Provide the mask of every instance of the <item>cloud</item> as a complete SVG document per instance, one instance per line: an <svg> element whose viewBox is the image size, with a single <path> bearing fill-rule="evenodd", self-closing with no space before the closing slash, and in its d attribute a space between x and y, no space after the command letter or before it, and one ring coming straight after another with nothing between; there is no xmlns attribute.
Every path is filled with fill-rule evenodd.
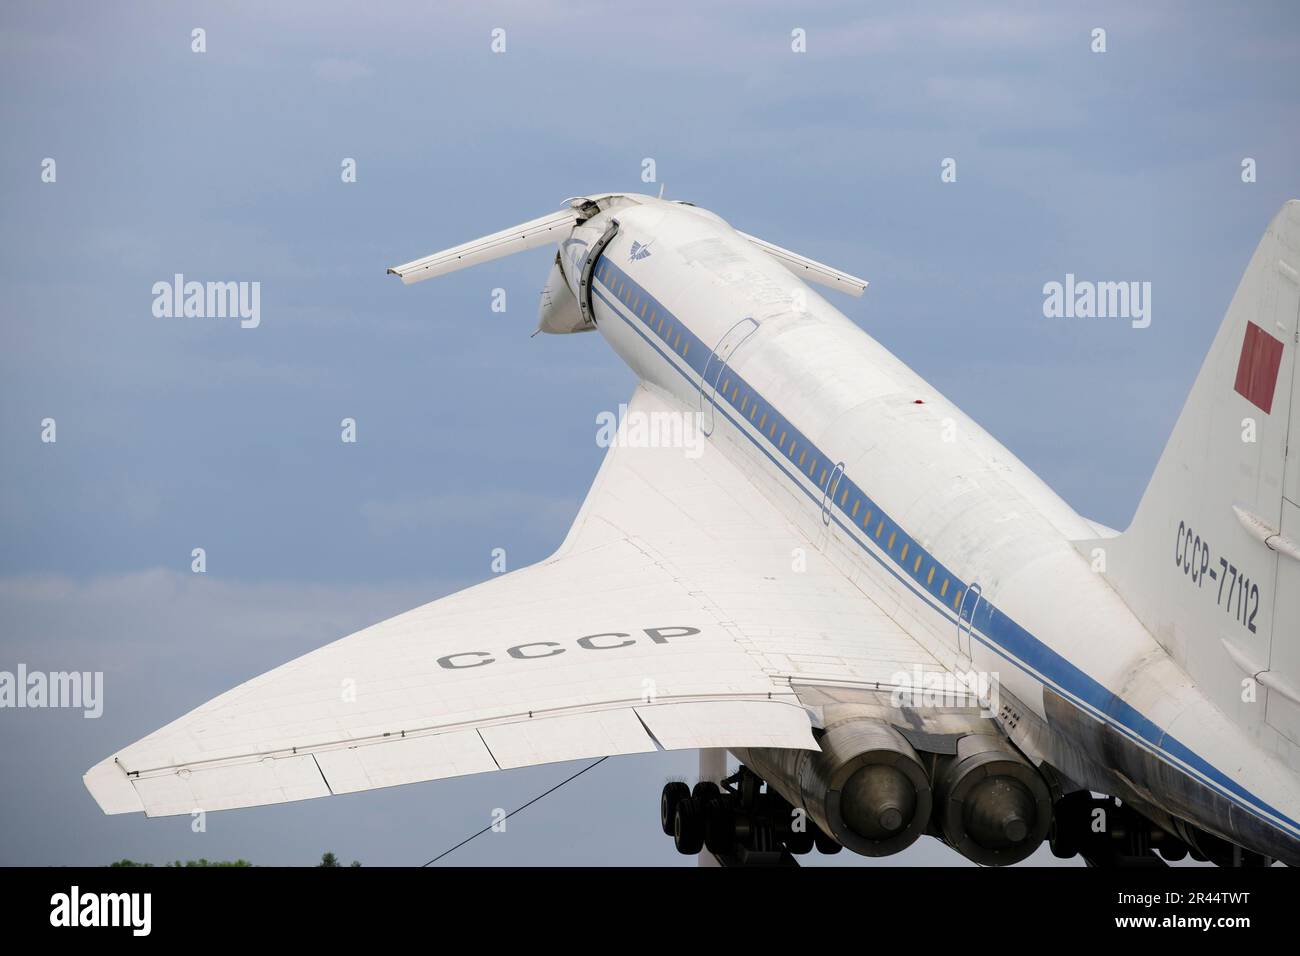
<svg viewBox="0 0 1300 956"><path fill-rule="evenodd" d="M434 582L350 587L287 581L241 581L160 568L78 578L62 574L31 574L0 577L0 612L6 625L0 639L0 668L20 660L46 668L118 670L165 681L169 667L178 661L203 662L226 681L248 669L248 652L271 667L376 622L447 594L462 582Z"/></svg>

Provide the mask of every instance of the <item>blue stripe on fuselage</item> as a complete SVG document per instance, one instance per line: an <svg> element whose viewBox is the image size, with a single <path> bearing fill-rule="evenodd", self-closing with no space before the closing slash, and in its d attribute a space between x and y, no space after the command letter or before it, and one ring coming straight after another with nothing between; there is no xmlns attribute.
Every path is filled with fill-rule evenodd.
<svg viewBox="0 0 1300 956"><path fill-rule="evenodd" d="M818 479L824 465L829 474L835 463L728 366L708 361L713 352L680 319L602 253L593 266L592 290L633 330L694 387L716 392L707 399L813 502L824 502L825 475ZM1001 657L1085 707L1127 737L1194 770L1216 790L1265 820L1259 809L1300 832L1300 825L1257 797L1174 738L1118 696L1033 635L984 599L973 615L972 636ZM847 476L842 476L829 507L835 523L908 589L951 622L958 616L949 606L948 596L965 591L966 585L909 535ZM767 424L760 430L748 416L754 403L767 414ZM800 461L800 451L814 459L813 475L806 474ZM760 432L758 439L733 416L733 412ZM867 513L871 516L864 528L857 522ZM678 363L684 364L697 376L693 380ZM938 590L946 580L949 590L941 597ZM864 536L877 547L867 546L858 535ZM876 547L891 559L888 563L877 553ZM820 499L807 484L824 492ZM747 411L741 412L742 400L748 398ZM624 309L637 321L629 320Z"/></svg>

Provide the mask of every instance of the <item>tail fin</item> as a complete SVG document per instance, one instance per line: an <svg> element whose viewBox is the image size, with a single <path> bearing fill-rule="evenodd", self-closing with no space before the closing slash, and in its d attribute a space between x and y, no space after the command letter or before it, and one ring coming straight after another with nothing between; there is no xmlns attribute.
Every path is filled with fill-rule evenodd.
<svg viewBox="0 0 1300 956"><path fill-rule="evenodd" d="M1274 217L1253 256L1129 528L1119 536L1080 545L1086 554L1099 547L1105 555L1105 575L1149 630L1226 714L1280 751L1296 749L1276 740L1277 733L1300 745L1300 379L1295 366L1300 315L1300 201L1291 200Z"/></svg>

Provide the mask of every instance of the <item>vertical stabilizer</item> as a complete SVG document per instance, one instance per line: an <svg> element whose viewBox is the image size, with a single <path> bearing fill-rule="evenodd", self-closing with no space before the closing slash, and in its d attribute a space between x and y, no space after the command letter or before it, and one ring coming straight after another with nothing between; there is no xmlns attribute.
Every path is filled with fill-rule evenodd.
<svg viewBox="0 0 1300 956"><path fill-rule="evenodd" d="M1297 325L1300 320L1300 201L1287 202L1273 219L1252 258L1130 526L1121 536L1081 544L1082 551L1104 550L1107 578L1156 638L1225 712L1282 754L1300 742L1300 427L1300 378L1296 371Z"/></svg>

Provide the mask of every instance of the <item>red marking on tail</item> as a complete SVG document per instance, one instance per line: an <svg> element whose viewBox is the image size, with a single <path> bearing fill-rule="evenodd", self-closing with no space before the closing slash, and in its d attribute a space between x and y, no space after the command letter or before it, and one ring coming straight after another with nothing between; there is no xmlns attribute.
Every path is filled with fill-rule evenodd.
<svg viewBox="0 0 1300 956"><path fill-rule="evenodd" d="M1270 414L1284 346L1282 342L1270 335L1254 323L1248 322L1242 348L1234 387L1236 391L1267 414Z"/></svg>

